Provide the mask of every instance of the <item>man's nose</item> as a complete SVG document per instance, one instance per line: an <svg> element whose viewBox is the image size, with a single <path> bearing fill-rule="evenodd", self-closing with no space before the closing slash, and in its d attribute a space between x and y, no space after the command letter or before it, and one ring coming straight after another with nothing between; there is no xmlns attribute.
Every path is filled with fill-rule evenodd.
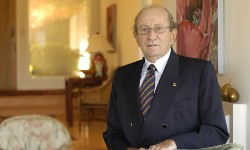
<svg viewBox="0 0 250 150"><path fill-rule="evenodd" d="M157 35L154 30L154 28L150 28L149 32L148 33L148 39L152 40L156 39Z"/></svg>

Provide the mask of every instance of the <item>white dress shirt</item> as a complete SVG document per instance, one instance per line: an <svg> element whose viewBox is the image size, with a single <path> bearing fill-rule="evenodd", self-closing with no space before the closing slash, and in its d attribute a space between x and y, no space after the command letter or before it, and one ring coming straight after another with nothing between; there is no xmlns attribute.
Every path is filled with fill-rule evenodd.
<svg viewBox="0 0 250 150"><path fill-rule="evenodd" d="M171 49L170 49L168 53L161 58L156 61L155 63L150 63L145 57L145 62L142 69L140 83L139 87L141 86L144 79L146 75L148 70L147 69L150 64L154 64L154 65L157 69L157 71L155 71L155 88L154 92L156 89L162 74L167 63L170 55Z"/></svg>

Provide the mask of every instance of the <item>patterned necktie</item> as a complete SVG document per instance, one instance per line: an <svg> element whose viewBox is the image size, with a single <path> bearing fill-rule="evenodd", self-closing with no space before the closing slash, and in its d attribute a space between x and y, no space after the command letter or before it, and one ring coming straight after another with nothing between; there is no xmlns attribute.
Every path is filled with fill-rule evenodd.
<svg viewBox="0 0 250 150"><path fill-rule="evenodd" d="M147 68L148 71L146 76L140 88L140 93L141 111L144 119L145 121L146 116L151 105L151 102L153 98L155 86L155 71L157 71L156 67L152 64Z"/></svg>

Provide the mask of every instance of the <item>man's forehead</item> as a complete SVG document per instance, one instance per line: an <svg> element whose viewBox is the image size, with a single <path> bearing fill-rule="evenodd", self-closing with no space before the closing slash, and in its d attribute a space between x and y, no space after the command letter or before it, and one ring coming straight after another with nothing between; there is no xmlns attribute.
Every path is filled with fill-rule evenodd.
<svg viewBox="0 0 250 150"><path fill-rule="evenodd" d="M150 8L146 8L143 10L142 11L139 15L139 16L137 17L142 18L149 16L153 16L166 17L166 18L168 17L167 12L165 9L158 7L148 7Z"/></svg>
<svg viewBox="0 0 250 150"><path fill-rule="evenodd" d="M150 13L158 13L167 14L167 12L164 8L156 7L147 7L149 8L144 8L146 9L142 10L141 14Z"/></svg>
<svg viewBox="0 0 250 150"><path fill-rule="evenodd" d="M168 21L167 17L167 13L164 9L156 8L148 8L144 10L143 10L139 16L138 17L138 21L139 21L138 23L142 21L147 21L148 19L153 20L160 20L169 22Z"/></svg>

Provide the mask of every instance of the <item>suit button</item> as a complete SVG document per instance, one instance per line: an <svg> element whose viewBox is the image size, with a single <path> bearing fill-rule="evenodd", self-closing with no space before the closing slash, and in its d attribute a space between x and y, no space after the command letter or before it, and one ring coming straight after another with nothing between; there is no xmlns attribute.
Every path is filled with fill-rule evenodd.
<svg viewBox="0 0 250 150"><path fill-rule="evenodd" d="M167 124L163 124L162 127L165 128L167 127Z"/></svg>

